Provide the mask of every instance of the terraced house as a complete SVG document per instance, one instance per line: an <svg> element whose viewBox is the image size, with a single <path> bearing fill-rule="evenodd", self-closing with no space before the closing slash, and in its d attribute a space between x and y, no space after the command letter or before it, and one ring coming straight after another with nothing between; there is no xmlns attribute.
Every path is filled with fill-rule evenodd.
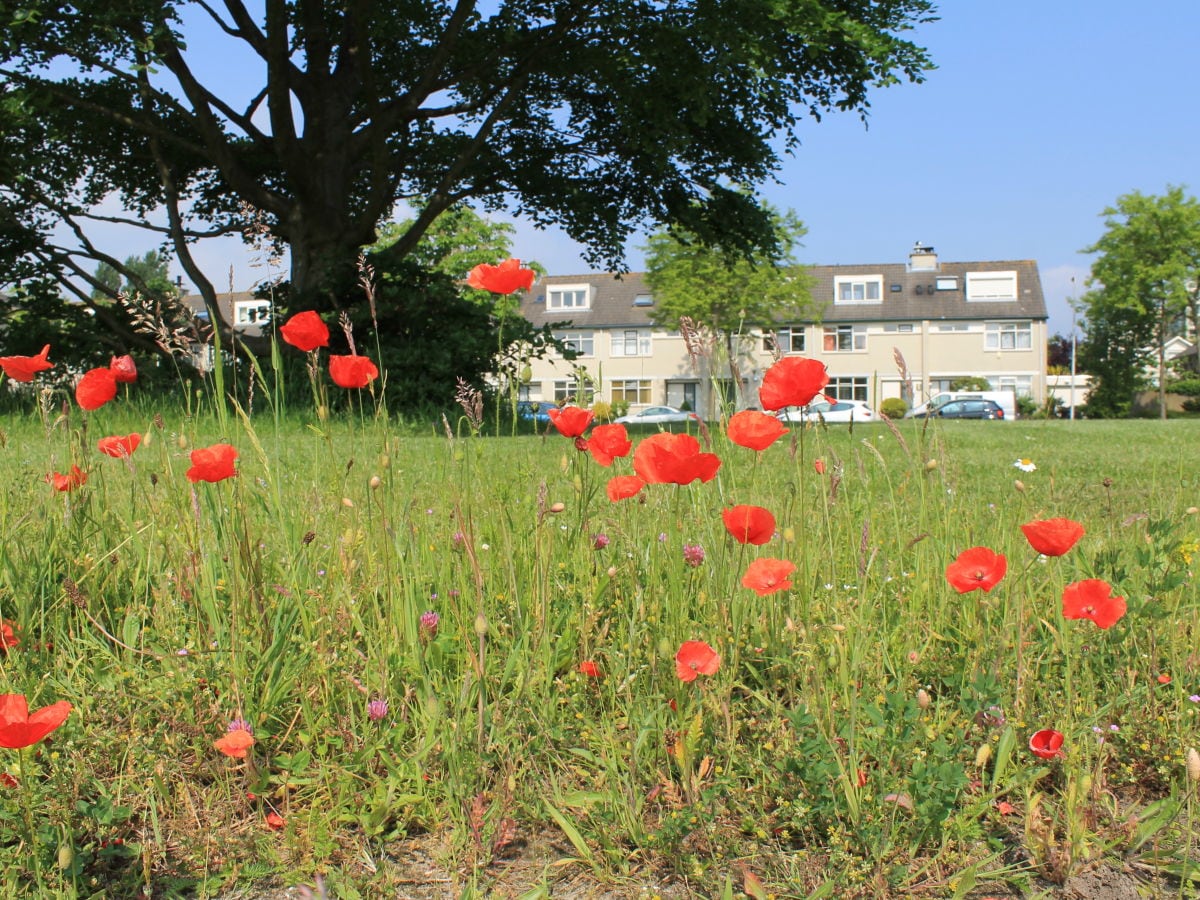
<svg viewBox="0 0 1200 900"><path fill-rule="evenodd" d="M558 356L534 362L524 392L528 400L589 402L594 399L629 403L631 411L662 403L713 416L722 400L742 406L757 405L757 384L777 353L804 355L824 361L831 376L827 394L842 399L859 399L876 406L888 396L918 402L946 388L962 376L983 376L994 389L1011 389L1040 403L1045 399L1047 311L1035 261L940 262L932 247L915 246L905 264L811 266L813 307L804 321L778 321L773 331L750 333L741 337L738 354L739 391L726 362L690 352L678 329L653 325L654 298L639 273L551 276L540 279L522 299L522 313L535 325L554 324L555 333L579 353L573 362ZM898 360L906 366L908 378L902 378Z"/></svg>

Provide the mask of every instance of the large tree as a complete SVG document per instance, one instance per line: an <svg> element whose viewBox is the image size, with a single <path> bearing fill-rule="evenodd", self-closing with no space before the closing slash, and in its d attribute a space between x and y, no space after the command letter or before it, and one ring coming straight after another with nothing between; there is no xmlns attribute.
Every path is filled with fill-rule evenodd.
<svg viewBox="0 0 1200 900"><path fill-rule="evenodd" d="M931 0L498 0L484 4L463 0L269 0L249 6L240 0L134 0L45 4L0 0L0 252L0 282L23 261L96 287L87 276L96 260L121 264L88 238L88 224L100 220L142 224L170 240L184 269L217 313L214 288L188 251L198 237L241 232L256 219L290 248L292 289L309 304L328 307L343 303L354 280L354 259L401 200L419 204L409 226L390 247L398 259L409 254L436 217L465 199L490 210L504 207L539 224L557 224L590 249L590 262L620 265L625 239L653 221L679 223L700 238L748 248L769 245L770 220L749 195L729 186L762 183L777 168L779 151L794 145L800 118L838 108L866 113L868 89L905 78L920 81L929 59L905 34L931 15ZM201 72L213 59L246 64L238 95L216 88ZM218 37L188 45L203 30Z"/></svg>
<svg viewBox="0 0 1200 900"><path fill-rule="evenodd" d="M1091 283L1095 287L1083 298L1088 334L1087 366L1098 380L1091 397L1113 411L1122 409L1122 393L1137 384L1141 367L1151 360L1157 367L1160 417L1166 417L1166 344L1171 337L1181 334L1196 339L1200 301L1200 202L1175 185L1161 195L1144 195L1137 191L1119 197L1116 205L1104 210L1106 232L1087 252L1100 254L1092 265Z"/></svg>
<svg viewBox="0 0 1200 900"><path fill-rule="evenodd" d="M733 391L741 392L739 343L755 329L771 332L784 318L793 321L811 315L810 278L793 257L806 230L801 221L791 212L781 213L767 207L773 251L745 254L737 245L716 245L681 227L662 229L651 236L646 247L646 281L654 295L653 322L674 330L684 317L711 331L723 349Z"/></svg>

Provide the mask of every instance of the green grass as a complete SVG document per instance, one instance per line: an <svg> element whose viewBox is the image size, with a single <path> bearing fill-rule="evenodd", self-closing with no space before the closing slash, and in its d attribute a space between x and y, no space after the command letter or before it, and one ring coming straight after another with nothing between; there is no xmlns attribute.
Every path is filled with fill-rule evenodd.
<svg viewBox="0 0 1200 900"><path fill-rule="evenodd" d="M307 421L193 417L110 407L80 421L9 415L0 450L0 617L20 625L20 646L0 658L0 689L28 695L31 707L68 699L76 709L34 755L0 749L0 766L30 791L38 830L32 850L22 824L23 791L0 788L0 884L44 882L43 895L202 894L269 875L293 884L327 872L338 896L396 896L397 869L364 865L410 835L435 835L458 886L485 890L513 837L557 831L580 867L604 883L635 885L648 877L685 879L696 895L720 896L750 868L777 896L948 896L973 884L1020 889L1109 857L1187 876L1192 797L1183 762L1198 742L1197 592L1191 568L1200 537L1197 422L898 423L899 438L882 426L809 430L756 455L712 433L723 467L711 484L651 485L640 499L609 503L606 478L630 472L628 458L605 471L561 437L469 438L395 431L369 414L313 429ZM1108 631L1060 616L1062 587L1095 576L1128 599L1128 615ZM1009 574L991 594L955 594L943 573L958 552L982 544L1008 555ZM1018 525L1058 515L1080 520L1088 534L1066 557L1037 560ZM742 502L773 511L780 536L760 549L727 538L719 511ZM238 446L240 476L218 484L189 484L187 450L221 440ZM764 555L796 563L793 588L762 599L739 585L749 561ZM673 657L682 640L708 641L723 657L718 673L687 686L676 678ZM257 742L246 763L228 759L212 747L235 716L251 722ZM136 430L147 437L129 464L95 453L96 438ZM1040 761L1025 747L1031 733L1047 726L1066 735L1064 759ZM77 462L91 474L82 490L56 495L42 479ZM685 564L683 544L704 546L702 566ZM371 722L367 701L387 699L388 716ZM427 609L440 614L436 635L419 625ZM265 827L271 809L285 817L281 832ZM603 677L581 675L582 661L595 661ZM1028 475L1012 467L1020 456L1037 463Z"/></svg>

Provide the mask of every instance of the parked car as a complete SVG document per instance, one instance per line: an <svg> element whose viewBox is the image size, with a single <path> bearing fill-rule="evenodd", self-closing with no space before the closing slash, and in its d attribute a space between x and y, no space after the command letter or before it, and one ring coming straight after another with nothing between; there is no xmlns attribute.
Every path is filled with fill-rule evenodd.
<svg viewBox="0 0 1200 900"><path fill-rule="evenodd" d="M624 424L662 424L695 421L699 419L696 413L688 411L684 411L668 406L652 406L643 410L616 418L613 423Z"/></svg>
<svg viewBox="0 0 1200 900"><path fill-rule="evenodd" d="M549 424L550 420L549 411L556 408L557 404L546 401L520 401L517 405L517 419L524 421L532 421L539 425Z"/></svg>
<svg viewBox="0 0 1200 900"><path fill-rule="evenodd" d="M994 401L986 399L961 399L950 401L931 411L923 413L918 417L924 418L933 417L940 418L1005 420L1005 413L1002 407Z"/></svg>
<svg viewBox="0 0 1200 900"><path fill-rule="evenodd" d="M990 400L998 404L1004 412L1004 420L1009 421L1015 420L1017 415L1017 405L1015 393L1012 389L1003 391L951 391L938 393L926 403L915 406L908 412L907 417L926 417L926 412L935 411L946 403L953 400L974 399L985 399Z"/></svg>
<svg viewBox="0 0 1200 900"><path fill-rule="evenodd" d="M778 414L781 420L790 422L815 421L819 417L829 424L878 421L879 417L865 401L851 400L842 400L831 402L822 400L814 402L803 408L790 408Z"/></svg>

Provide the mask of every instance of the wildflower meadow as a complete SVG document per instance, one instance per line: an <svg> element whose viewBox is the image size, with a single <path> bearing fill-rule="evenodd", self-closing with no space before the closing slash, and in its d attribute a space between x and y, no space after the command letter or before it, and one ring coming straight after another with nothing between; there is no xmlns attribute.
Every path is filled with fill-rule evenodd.
<svg viewBox="0 0 1200 900"><path fill-rule="evenodd" d="M54 356L0 358L8 379L31 383L0 429L0 693L0 894L54 897L251 896L262 886L303 886L307 896L1048 897L1099 868L1176 896L1193 895L1200 703L1195 556L1200 548L1199 422L894 422L861 426L788 425L752 410L677 432L635 434L565 406L544 433L487 433L474 400L439 422L400 422L374 399L380 372L366 355L330 356L319 316L282 326L279 353L309 354L315 404L292 410L277 400L271 367L260 370L255 412L217 385L198 403L141 393L130 361L82 376L77 393L41 386ZM785 357L764 379L760 405L769 411L805 403L825 385L819 362ZM325 391L352 391L356 401L338 415L320 406Z"/></svg>

